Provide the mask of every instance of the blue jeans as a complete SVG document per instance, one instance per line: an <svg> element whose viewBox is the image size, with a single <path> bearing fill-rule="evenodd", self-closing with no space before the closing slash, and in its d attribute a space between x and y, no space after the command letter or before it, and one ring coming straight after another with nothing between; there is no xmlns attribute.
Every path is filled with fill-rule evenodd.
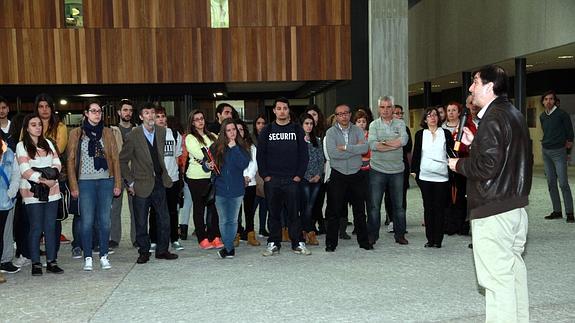
<svg viewBox="0 0 575 323"><path fill-rule="evenodd" d="M92 257L93 238L92 235L94 228L95 218L98 224L100 255L108 255L108 243L110 234L111 216L111 209L113 194L114 183L113 178L105 178L107 179L87 180L78 180L79 194L79 199L81 218L81 234L82 246L84 257Z"/></svg>
<svg viewBox="0 0 575 323"><path fill-rule="evenodd" d="M233 242L237 232L238 222L238 215L243 196L234 197L230 198L216 195L215 204L219 218L219 227L222 238L222 240L227 251L232 251L234 248Z"/></svg>
<svg viewBox="0 0 575 323"><path fill-rule="evenodd" d="M56 259L57 255L55 239L56 216L57 214L59 201L53 201L51 202L26 204L25 207L30 226L29 239L30 258L33 263L40 263L40 250L39 248L41 235L43 231L45 236L46 256L48 262Z"/></svg>
<svg viewBox="0 0 575 323"><path fill-rule="evenodd" d="M394 235L396 239L403 237L406 230L406 218L405 211L402 206L404 178L403 177L403 172L394 174L387 174L371 169L369 173L370 203L371 203L368 218L368 230L370 238L374 241L378 241L381 222L381 208L384 192L389 192L391 199L391 206L393 211Z"/></svg>
<svg viewBox="0 0 575 323"><path fill-rule="evenodd" d="M304 231L309 232L314 231L314 226L312 220L312 216L313 208L319 192L321 186L321 182L315 183L311 183L306 180L302 180L300 185L301 189L301 199L302 203L301 208L301 215L302 227Z"/></svg>
<svg viewBox="0 0 575 323"><path fill-rule="evenodd" d="M544 168L547 179L548 187L554 212L561 213L562 210L561 203L557 186L557 180L559 180L559 185L561 189L565 206L565 214L573 214L573 199L568 181L567 168L567 154L565 148L553 149L548 149L542 148L543 159L544 163Z"/></svg>

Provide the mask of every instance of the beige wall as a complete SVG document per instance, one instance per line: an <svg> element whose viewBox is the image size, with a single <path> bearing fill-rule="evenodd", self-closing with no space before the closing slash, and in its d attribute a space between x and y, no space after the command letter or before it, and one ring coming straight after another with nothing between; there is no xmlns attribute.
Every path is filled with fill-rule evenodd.
<svg viewBox="0 0 575 323"><path fill-rule="evenodd" d="M575 42L575 1L570 0L426 0L420 2L409 10L409 84L415 83L471 69L486 64L499 62L508 59Z"/></svg>

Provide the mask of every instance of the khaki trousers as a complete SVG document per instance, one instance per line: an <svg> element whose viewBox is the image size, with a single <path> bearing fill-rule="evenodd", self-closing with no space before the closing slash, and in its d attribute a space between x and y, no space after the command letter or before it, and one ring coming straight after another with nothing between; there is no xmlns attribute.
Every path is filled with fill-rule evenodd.
<svg viewBox="0 0 575 323"><path fill-rule="evenodd" d="M479 284L485 288L486 312L486 322L529 322L529 305L526 268L522 256L526 240L528 228L528 221L527 214L524 208L519 208L485 218L472 220L471 224L472 228L473 251L477 277Z"/></svg>

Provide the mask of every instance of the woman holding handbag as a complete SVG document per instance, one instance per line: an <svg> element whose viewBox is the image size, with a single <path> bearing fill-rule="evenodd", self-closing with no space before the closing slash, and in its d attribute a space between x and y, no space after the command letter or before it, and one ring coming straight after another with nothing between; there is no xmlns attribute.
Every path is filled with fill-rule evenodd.
<svg viewBox="0 0 575 323"><path fill-rule="evenodd" d="M119 196L121 189L121 178L118 158L119 154L112 130L104 126L102 118L102 109L97 101L90 101L84 107L84 117L81 126L72 130L69 137L68 149L67 170L71 196L79 199L82 247L84 255L84 271L92 271L93 267L92 255L94 222L98 223L100 263L102 269L110 269L111 265L108 258L111 219L110 215L113 196Z"/></svg>
<svg viewBox="0 0 575 323"><path fill-rule="evenodd" d="M200 249L222 248L223 244L220 238L220 233L218 227L218 216L215 205L212 203L206 204L205 198L211 186L210 173L205 171L202 166L204 158L204 154L202 148L207 149L218 137L205 128L205 116L203 112L199 110L195 110L189 113L187 135L185 139L186 148L189 154L190 158L185 180L188 186L192 196L193 208L193 218L196 235ZM207 207L207 221L204 216Z"/></svg>
<svg viewBox="0 0 575 323"><path fill-rule="evenodd" d="M234 238L236 235L238 223L238 214L243 197L245 193L245 180L242 172L247 168L250 161L250 147L238 133L237 124L231 119L225 119L222 123L221 130L217 140L210 148L211 153L214 157L214 161L209 163L205 163L204 167L210 170L217 169L220 171L215 174L214 184L216 197L215 202L219 217L219 224L220 230L225 247L218 251L219 258L231 258L235 257Z"/></svg>
<svg viewBox="0 0 575 323"><path fill-rule="evenodd" d="M40 238L43 231L45 238L47 265L47 272L60 274L64 271L57 264L57 255L55 231L58 202L61 198L59 186L57 180L44 178L40 171L34 170L42 168L53 168L59 172L61 168L61 163L56 149L52 143L43 137L43 125L40 117L34 113L26 116L23 122L23 134L22 141L17 144L16 153L22 178L20 182L20 191L30 223L29 244L32 266L32 276L39 276L43 274L40 259ZM47 196L43 197L38 195L39 190L47 192Z"/></svg>

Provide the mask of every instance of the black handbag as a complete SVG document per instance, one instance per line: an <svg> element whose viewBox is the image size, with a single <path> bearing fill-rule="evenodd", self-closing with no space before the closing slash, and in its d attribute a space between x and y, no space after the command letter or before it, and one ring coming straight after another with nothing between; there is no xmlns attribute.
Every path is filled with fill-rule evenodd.
<svg viewBox="0 0 575 323"><path fill-rule="evenodd" d="M203 196L204 202L206 206L209 205L211 205L215 203L215 187L214 183L210 181L209 185L207 190Z"/></svg>
<svg viewBox="0 0 575 323"><path fill-rule="evenodd" d="M32 170L41 173L41 177L42 177L49 180L57 180L59 177L59 173L58 169L51 167L41 167L43 168L32 167Z"/></svg>

